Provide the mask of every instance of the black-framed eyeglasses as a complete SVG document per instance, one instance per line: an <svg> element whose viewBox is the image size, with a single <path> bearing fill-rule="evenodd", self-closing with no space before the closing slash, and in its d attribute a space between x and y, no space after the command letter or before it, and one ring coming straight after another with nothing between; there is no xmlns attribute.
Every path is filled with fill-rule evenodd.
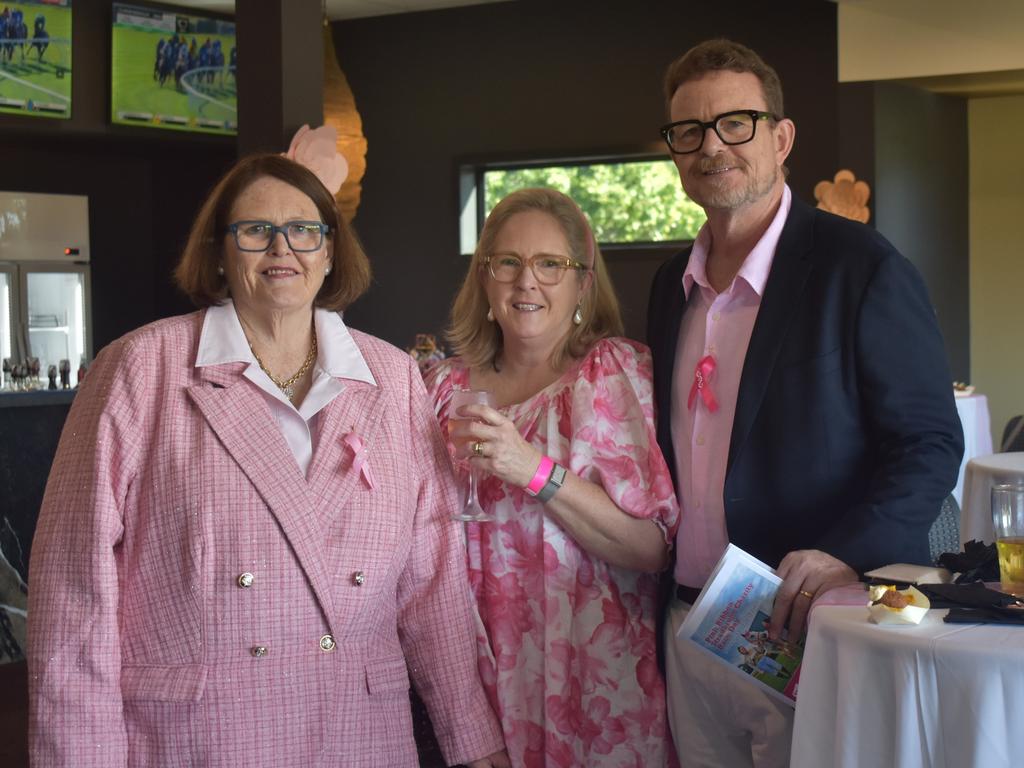
<svg viewBox="0 0 1024 768"><path fill-rule="evenodd" d="M752 141L755 135L757 123L762 120L770 119L776 121L780 119L772 113L756 110L736 110L718 115L709 121L687 120L670 123L661 128L660 132L669 148L674 154L689 154L697 151L702 147L707 130L712 128L723 143L729 145L738 145Z"/></svg>
<svg viewBox="0 0 1024 768"><path fill-rule="evenodd" d="M495 254L485 257L484 261L492 278L501 283L513 283L519 278L525 263L529 265L533 274L539 283L546 285L554 285L560 283L567 271L572 270L586 271L588 268L583 264L571 258L544 254L537 254L525 260L514 254Z"/></svg>
<svg viewBox="0 0 1024 768"><path fill-rule="evenodd" d="M272 243L276 233L280 232L284 237L290 249L295 252L309 252L318 250L323 244L324 235L330 232L330 226L318 221L291 221L279 226L267 221L253 220L251 221L239 221L228 225L227 230L233 234L237 246L241 251L256 252L266 251Z"/></svg>

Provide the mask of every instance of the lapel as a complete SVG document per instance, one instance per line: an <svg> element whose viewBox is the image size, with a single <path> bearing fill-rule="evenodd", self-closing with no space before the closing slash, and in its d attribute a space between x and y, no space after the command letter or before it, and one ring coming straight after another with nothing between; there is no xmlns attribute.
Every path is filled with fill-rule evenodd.
<svg viewBox="0 0 1024 768"><path fill-rule="evenodd" d="M250 480L276 519L308 578L329 623L334 615L328 574L321 547L321 533L317 524L316 503L302 474L262 395L246 383L243 374L247 366L243 363L230 363L196 369L200 383L188 388L188 394L226 450Z"/></svg>
<svg viewBox="0 0 1024 768"><path fill-rule="evenodd" d="M672 402L672 381L681 322L684 311L688 302L682 284L682 277L685 272L690 254L693 246L676 256L668 266L665 281L665 295L664 299L666 311L654 342L657 348L652 350L654 359L659 365L660 371L656 378L656 398L661 416L658 421L670 425ZM668 434L668 443L662 444L670 444L672 437Z"/></svg>
<svg viewBox="0 0 1024 768"><path fill-rule="evenodd" d="M814 210L794 197L789 215L781 234L747 350L737 395L736 408L729 449L727 476L748 437L754 421L759 411L789 325L799 304L799 297L803 290L812 267L813 226Z"/></svg>
<svg viewBox="0 0 1024 768"><path fill-rule="evenodd" d="M345 380L345 389L319 414L320 431L309 474L309 486L318 493L321 500L320 508L323 522L330 521L356 490L368 488L361 474L353 470L354 451L343 439L351 432L357 436L367 450L367 461L372 477L374 471L381 472L380 462L374 462L376 437L388 399L382 387L355 380ZM381 372L374 371L375 378L380 381Z"/></svg>

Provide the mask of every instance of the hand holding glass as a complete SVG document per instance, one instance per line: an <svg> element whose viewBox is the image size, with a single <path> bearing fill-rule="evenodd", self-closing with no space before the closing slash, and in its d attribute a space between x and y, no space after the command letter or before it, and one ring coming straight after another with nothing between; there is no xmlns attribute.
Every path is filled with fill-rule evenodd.
<svg viewBox="0 0 1024 768"><path fill-rule="evenodd" d="M470 460L457 462L466 469L466 480L463 484L462 491L462 509L453 517L458 520L476 522L489 521L495 519L484 511L479 502L477 489L478 481L478 470ZM472 417L460 415L459 411L463 407L469 405L486 405L490 407L495 407L488 391L476 390L457 390L453 392L450 408L448 427L450 434L454 426L453 422L468 420Z"/></svg>
<svg viewBox="0 0 1024 768"><path fill-rule="evenodd" d="M1024 483L1017 482L993 485L991 492L991 505L998 556L1002 591L1019 597L1024 596Z"/></svg>

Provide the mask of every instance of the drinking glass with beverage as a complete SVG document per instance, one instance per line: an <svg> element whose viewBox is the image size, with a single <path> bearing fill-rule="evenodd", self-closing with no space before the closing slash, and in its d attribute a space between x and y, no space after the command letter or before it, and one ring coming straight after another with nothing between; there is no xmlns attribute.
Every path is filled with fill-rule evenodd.
<svg viewBox="0 0 1024 768"><path fill-rule="evenodd" d="M495 519L483 510L478 499L478 470L469 459L456 462L465 475L461 490L462 509L453 517L458 520L476 522L490 521ZM466 405L481 405L494 406L489 392L481 390L455 390L452 395L448 421L449 439L456 422L470 419L471 417L460 415L459 410ZM468 441L464 441L456 448L463 448Z"/></svg>
<svg viewBox="0 0 1024 768"><path fill-rule="evenodd" d="M1024 595L1024 482L994 484L991 491L991 505L999 564L1002 591L1019 597Z"/></svg>

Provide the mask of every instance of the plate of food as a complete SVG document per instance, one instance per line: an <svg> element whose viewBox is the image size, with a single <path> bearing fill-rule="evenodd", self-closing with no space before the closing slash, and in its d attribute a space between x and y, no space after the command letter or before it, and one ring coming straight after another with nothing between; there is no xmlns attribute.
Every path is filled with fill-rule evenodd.
<svg viewBox="0 0 1024 768"><path fill-rule="evenodd" d="M964 382L953 381L954 397L969 397L974 391L975 387Z"/></svg>

